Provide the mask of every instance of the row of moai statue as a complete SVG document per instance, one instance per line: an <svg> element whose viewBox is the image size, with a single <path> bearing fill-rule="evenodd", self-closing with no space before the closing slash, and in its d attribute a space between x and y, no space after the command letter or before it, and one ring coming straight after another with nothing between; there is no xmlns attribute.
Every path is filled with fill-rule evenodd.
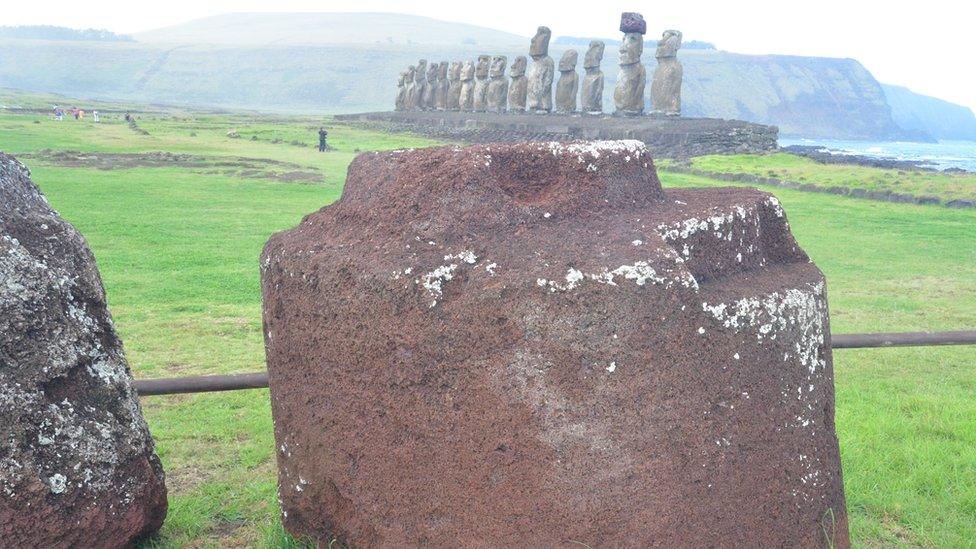
<svg viewBox="0 0 976 549"><path fill-rule="evenodd" d="M601 41L592 41L584 57L584 76L581 84L577 72L578 52L572 49L565 51L558 65L559 77L555 87L555 101L553 101L553 84L556 67L548 53L551 30L540 26L531 42L529 54L533 61L529 68L526 56L517 56L511 66L510 79L506 79L507 57L502 55L480 55L476 61L428 63L424 59L400 74L396 102L396 110L439 110L489 112L576 113L578 96L581 112L600 115L603 111L604 76L601 67L605 44ZM646 24L640 13L622 13L620 29L624 34L619 54L620 70L613 96L617 115L635 116L643 114L646 70L641 61ZM651 84L652 114L680 116L683 69L676 54L681 45L682 32L667 29L658 44L656 55L658 63Z"/></svg>

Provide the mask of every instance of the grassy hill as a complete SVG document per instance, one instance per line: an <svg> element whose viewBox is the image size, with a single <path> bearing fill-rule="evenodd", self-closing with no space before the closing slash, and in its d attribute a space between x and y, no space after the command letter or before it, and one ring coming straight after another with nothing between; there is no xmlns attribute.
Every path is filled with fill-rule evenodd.
<svg viewBox="0 0 976 549"><path fill-rule="evenodd" d="M145 32L133 35L138 41L148 43L187 44L215 44L241 46L367 44L490 45L512 45L526 43L529 38L479 26L445 21L420 16L386 13L231 13L200 19L178 25Z"/></svg>
<svg viewBox="0 0 976 549"><path fill-rule="evenodd" d="M321 118L218 114L105 104L103 121L55 121L45 114L0 112L0 149L23 158L53 205L86 236L98 261L113 314L136 378L257 371L263 368L258 255L269 234L297 224L302 216L338 198L348 165L358 151L431 144L417 137L377 133L327 122L335 151L321 154L312 147ZM853 540L859 546L962 547L976 538L976 479L971 475L976 459L976 364L973 347L836 350L837 424ZM884 203L833 195L768 188L781 199L797 239L827 276L834 332L964 329L976 325L976 212L939 207ZM161 537L147 547L293 547L277 520L275 453L267 390L145 398L142 403L166 470L171 506ZM722 186L730 183L662 172L664 186ZM33 98L0 94L0 101L41 108L54 97ZM136 133L122 122L120 110L132 108L146 134ZM763 170L790 170L792 156L769 156ZM728 170L749 159L731 159ZM866 180L874 169L862 168Z"/></svg>

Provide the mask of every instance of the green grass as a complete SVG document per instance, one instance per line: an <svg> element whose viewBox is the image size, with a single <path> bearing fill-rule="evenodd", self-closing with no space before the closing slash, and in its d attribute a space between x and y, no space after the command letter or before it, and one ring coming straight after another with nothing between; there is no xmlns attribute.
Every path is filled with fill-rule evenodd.
<svg viewBox="0 0 976 549"><path fill-rule="evenodd" d="M295 139L312 145L320 120L159 111L142 115L138 124L151 134L139 136L114 117L97 126L90 121L57 123L44 116L0 114L0 150L21 153L50 149L135 153L160 150L205 155L274 159L320 170L325 180L317 184L284 183L273 179L246 179L179 167L102 170L57 166L40 155L30 161L34 178L60 212L86 235L98 260L113 313L135 375L140 378L253 371L263 368L258 257L269 234L295 225L302 216L338 198L354 150L424 145L431 142L411 136L391 136L328 123L335 152L321 154L311 148L287 144ZM976 533L976 352L973 347L836 351L837 418L852 534L856 544L864 546L914 545L955 547L973 545ZM868 201L817 193L770 189L782 199L797 238L828 276L833 328L839 332L976 328L976 212ZM284 533L277 514L274 444L267 390L146 398L142 403L165 467L170 494L170 512L160 537L150 547L303 546ZM665 186L713 186L721 183L698 177L663 173ZM792 169L794 158L777 155L762 159L770 170ZM238 130L240 140L225 137L230 129Z"/></svg>
<svg viewBox="0 0 976 549"><path fill-rule="evenodd" d="M784 153L767 155L706 156L693 159L692 166L701 170L724 173L740 173L773 178L826 188L837 186L868 191L887 191L916 196L932 196L948 200L976 200L976 174L949 174L918 170L881 169L843 164L822 164L800 156Z"/></svg>

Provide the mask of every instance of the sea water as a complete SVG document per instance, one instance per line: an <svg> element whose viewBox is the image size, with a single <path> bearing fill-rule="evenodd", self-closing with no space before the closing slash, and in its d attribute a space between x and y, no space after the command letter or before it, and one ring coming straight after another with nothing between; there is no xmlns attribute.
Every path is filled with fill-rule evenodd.
<svg viewBox="0 0 976 549"><path fill-rule="evenodd" d="M858 155L882 159L916 161L922 162L924 166L940 170L953 168L976 172L976 142L966 141L940 141L936 143L892 142L852 141L826 139L780 138L778 143L783 147L792 145L815 146L823 147L836 154Z"/></svg>

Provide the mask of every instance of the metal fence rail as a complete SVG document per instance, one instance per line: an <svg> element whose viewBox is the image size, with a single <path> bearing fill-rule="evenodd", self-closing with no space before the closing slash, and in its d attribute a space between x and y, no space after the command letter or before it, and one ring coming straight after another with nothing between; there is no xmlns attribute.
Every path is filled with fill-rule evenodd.
<svg viewBox="0 0 976 549"><path fill-rule="evenodd" d="M134 386L140 396L211 392L264 388L268 387L268 375L265 371L256 373L202 376L190 376L174 378L134 380ZM876 348L883 347L958 345L976 344L976 331L952 331L942 332L877 333L873 334L832 334L832 348L837 349Z"/></svg>

